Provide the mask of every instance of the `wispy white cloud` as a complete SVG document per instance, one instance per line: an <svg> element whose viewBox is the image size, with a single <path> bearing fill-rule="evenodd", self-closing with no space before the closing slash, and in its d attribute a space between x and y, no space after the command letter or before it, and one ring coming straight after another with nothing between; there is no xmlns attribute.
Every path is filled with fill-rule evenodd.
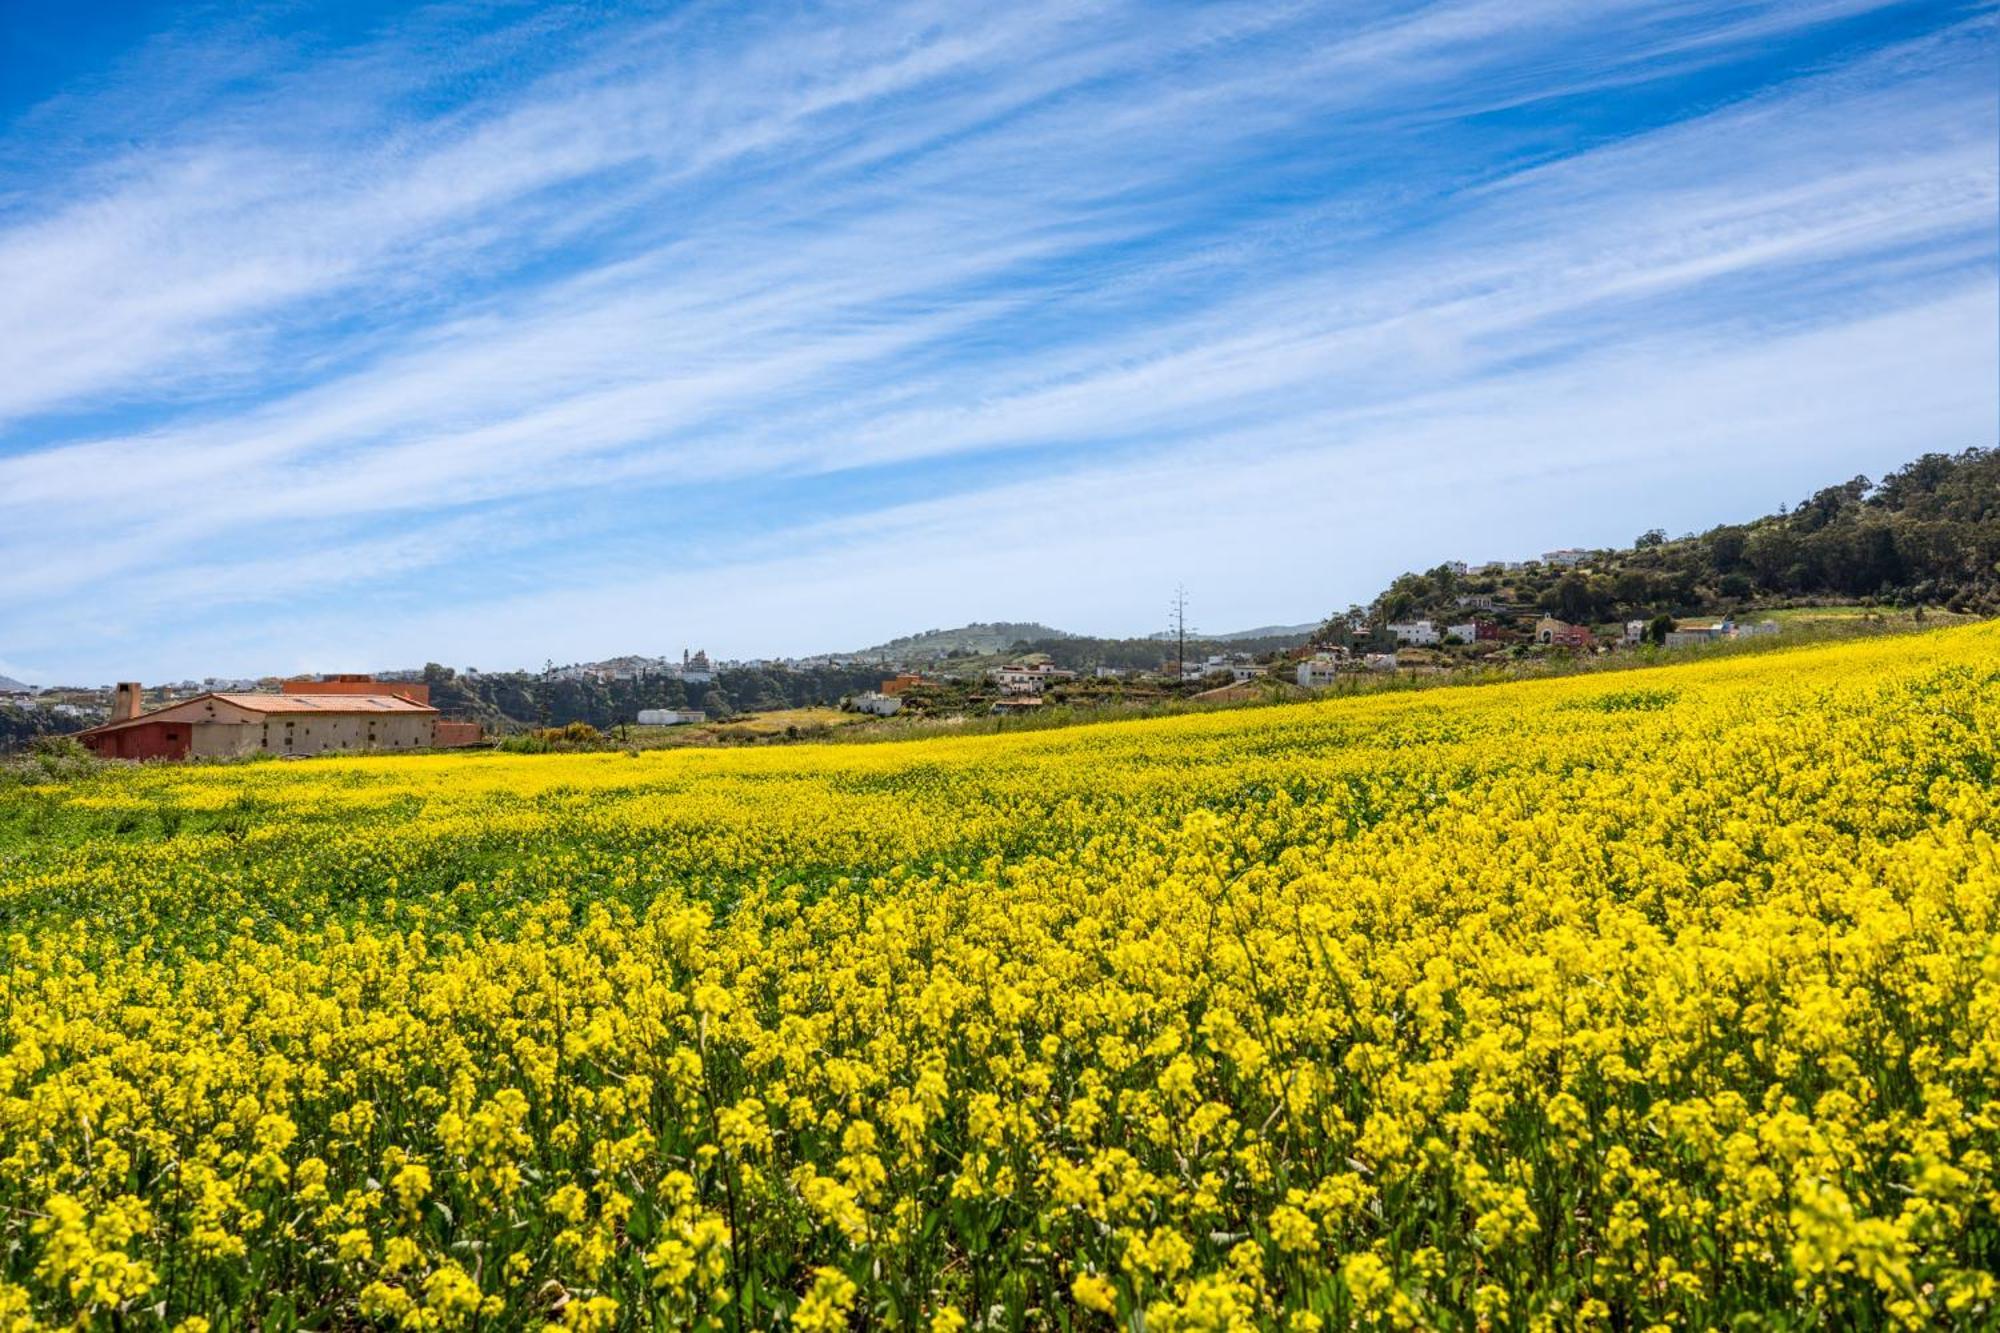
<svg viewBox="0 0 2000 1333"><path fill-rule="evenodd" d="M750 586L771 547L823 547L841 530L892 532L912 495L937 497L959 542L1010 540L1017 515L1055 509L1120 552L1154 540L1131 496L1160 511L1244 486L1205 461L1295 484L1363 475L1418 447L1458 461L1405 480L1425 505L1446 505L1449 467L1480 477L1484 448L1432 434L1443 421L1482 439L1591 404L1614 434L1630 377L1667 352L1692 383L1722 382L1781 338L1800 377L1807 352L1844 355L1850 388L1876 322L1909 314L1908 337L1938 337L1994 290L1995 143L1991 17L1871 30L1710 102L1609 113L1586 140L1518 108L1777 58L1765 45L1913 7L1848 3L1528 5L1476 1L1336 14L1305 4L1030 6L944 17L930 7L756 15L699 8L650 25L562 35L560 61L422 116L400 108L431 67L486 58L390 39L327 56L256 47L268 79L253 96L215 92L140 148L22 185L0 165L1 353L0 608L38 659L102 662L132 650L120 627L180 624L174 609L255 602L226 584L310 586L312 624L340 624L337 601L428 574L464 598L468 561L512 562L488 592L550 582L612 549L696 562L733 590L712 615L716 635L750 635ZM1760 416L1762 435L1712 409L1700 431L1802 466L1782 432L1825 433L1831 413ZM1938 388L1943 435L1993 420L1991 376ZM299 128L257 115L346 77L351 100ZM825 499L731 523L713 505L812 484ZM1336 593L1243 618L1294 619L1364 590L1359 566ZM1225 543L1269 529L1246 503L1211 525ZM1354 549L1382 550L1382 528L1348 518ZM660 522L633 519L630 497L658 494ZM517 60L528 47L503 31L478 41ZM1048 481L1012 488L1019 465Z"/></svg>
<svg viewBox="0 0 2000 1333"><path fill-rule="evenodd" d="M1380 411L1330 412L1311 422L1313 442L1250 430L1063 478L1021 476L994 488L853 515L748 540L723 564L661 570L567 570L550 586L474 606L428 606L381 624L339 610L302 618L279 611L265 628L196 637L200 651L229 662L272 661L299 635L347 645L347 661L412 661L446 644L466 663L490 666L520 660L514 626L559 625L578 656L606 655L638 646L663 649L718 625L738 626L732 650L747 654L862 645L906 628L911 606L950 606L972 619L1042 618L1138 635L1157 628L1163 568L1188 580L1208 628L1306 618L1339 609L1338 588L1372 589L1398 571L1452 557L1528 556L1551 540L1620 543L1655 522L1680 531L1707 520L1716 488L1750 511L1799 498L1799 485L1893 466L1992 406L1977 378L2000 352L1992 296L1975 288L1909 309L1834 328L1800 332L1727 354L1682 338L1612 352ZM1621 502L1636 490L1655 498L1637 517ZM894 598L881 596L883 571L893 571Z"/></svg>

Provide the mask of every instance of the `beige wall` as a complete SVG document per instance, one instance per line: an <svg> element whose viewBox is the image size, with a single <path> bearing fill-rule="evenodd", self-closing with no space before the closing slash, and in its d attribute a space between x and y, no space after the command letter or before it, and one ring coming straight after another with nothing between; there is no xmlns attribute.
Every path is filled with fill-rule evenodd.
<svg viewBox="0 0 2000 1333"><path fill-rule="evenodd" d="M415 716L390 714L340 715L322 714L298 716L272 716L264 722L259 748L278 754L317 754L346 751L412 749L430 746L433 717L427 714Z"/></svg>
<svg viewBox="0 0 2000 1333"><path fill-rule="evenodd" d="M258 732L254 725L237 724L225 722L199 722L191 727L191 753L195 756L225 756L252 753L258 748L257 740Z"/></svg>
<svg viewBox="0 0 2000 1333"><path fill-rule="evenodd" d="M222 756L261 753L307 755L331 753L425 748L431 744L432 715L389 714L310 714L271 716L243 722L206 721L193 727L192 753L201 756Z"/></svg>

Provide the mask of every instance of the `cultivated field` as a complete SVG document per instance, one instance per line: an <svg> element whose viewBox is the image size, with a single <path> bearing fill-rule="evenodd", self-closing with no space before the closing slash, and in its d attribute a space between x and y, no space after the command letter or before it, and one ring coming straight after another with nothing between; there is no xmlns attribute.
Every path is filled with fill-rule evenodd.
<svg viewBox="0 0 2000 1333"><path fill-rule="evenodd" d="M456 756L127 770L0 793L0 1324L25 1319L149 1327L612 1327L1565 1328L1993 1327L2000 1318L2000 935L2000 626L1986 625L1651 670L999 736L883 744L551 756Z"/></svg>

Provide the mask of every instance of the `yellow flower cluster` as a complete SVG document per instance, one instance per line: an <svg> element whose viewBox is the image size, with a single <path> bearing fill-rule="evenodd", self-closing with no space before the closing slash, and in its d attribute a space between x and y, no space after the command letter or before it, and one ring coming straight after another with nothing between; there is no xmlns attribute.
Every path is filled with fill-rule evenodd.
<svg viewBox="0 0 2000 1333"><path fill-rule="evenodd" d="M977 738L645 755L407 757L121 770L8 794L0 814L0 1328L571 1328L1667 1329L1994 1326L2000 1322L2000 627L1982 627L1626 673Z"/></svg>

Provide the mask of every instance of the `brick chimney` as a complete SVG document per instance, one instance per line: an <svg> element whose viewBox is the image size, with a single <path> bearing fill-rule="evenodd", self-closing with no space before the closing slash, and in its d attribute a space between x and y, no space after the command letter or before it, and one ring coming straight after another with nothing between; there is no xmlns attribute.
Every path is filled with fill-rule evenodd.
<svg viewBox="0 0 2000 1333"><path fill-rule="evenodd" d="M137 682L119 682L115 688L114 699L111 711L110 721L119 722L138 717L142 711L142 685Z"/></svg>

